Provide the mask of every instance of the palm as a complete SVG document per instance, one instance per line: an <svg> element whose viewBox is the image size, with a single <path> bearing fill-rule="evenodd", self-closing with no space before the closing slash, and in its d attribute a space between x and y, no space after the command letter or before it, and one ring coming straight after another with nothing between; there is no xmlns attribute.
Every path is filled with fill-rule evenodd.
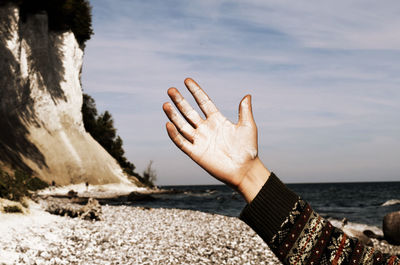
<svg viewBox="0 0 400 265"><path fill-rule="evenodd" d="M244 174L246 162L253 159L257 153L257 145L255 135L255 128L244 126L240 126L233 124L224 117L219 112L206 119L197 129L197 133L194 138L192 158L196 162L211 174L215 176L222 181L227 182L228 179L236 182L240 182L241 178Z"/></svg>
<svg viewBox="0 0 400 265"><path fill-rule="evenodd" d="M190 106L175 88L170 89L168 93L177 107L185 118L184 120L167 102L163 107L167 115L172 122L167 124L168 133L175 144L191 158L209 173L224 182L233 186L237 187L246 173L248 162L255 159L257 155L257 130L251 112L250 100L249 96L245 97L240 104L240 118L238 124L233 124L220 113L204 92L193 80L189 79L184 82L195 98L207 119L202 119Z"/></svg>

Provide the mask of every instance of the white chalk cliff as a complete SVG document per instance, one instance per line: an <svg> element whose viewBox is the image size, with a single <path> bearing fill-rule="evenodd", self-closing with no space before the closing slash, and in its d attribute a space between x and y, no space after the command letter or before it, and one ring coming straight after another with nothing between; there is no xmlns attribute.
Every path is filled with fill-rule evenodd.
<svg viewBox="0 0 400 265"><path fill-rule="evenodd" d="M29 16L26 21L22 21L17 7L9 5L0 7L0 163L29 171L44 180L50 182L54 181L61 185L84 182L99 184L129 182L118 164L84 129L81 112L82 98L82 92L80 80L83 58L83 51L72 32L48 32L48 19L46 13L41 13Z"/></svg>

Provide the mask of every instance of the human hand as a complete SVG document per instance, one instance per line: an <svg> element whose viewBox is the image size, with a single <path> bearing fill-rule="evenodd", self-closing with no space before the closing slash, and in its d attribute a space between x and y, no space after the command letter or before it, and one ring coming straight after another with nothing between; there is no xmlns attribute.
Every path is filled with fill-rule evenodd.
<svg viewBox="0 0 400 265"><path fill-rule="evenodd" d="M268 178L269 172L258 158L257 130L252 112L250 95L245 96L239 104L239 120L237 124L233 124L222 115L207 95L199 86L196 82L189 78L184 81L186 86L195 99L200 108L207 118L203 119L189 104L182 96L176 88L169 88L168 94L182 115L182 116L174 109L170 103L164 103L163 108L170 121L166 125L167 131L169 136L174 143L193 160L214 177L240 191L247 201L251 201Z"/></svg>

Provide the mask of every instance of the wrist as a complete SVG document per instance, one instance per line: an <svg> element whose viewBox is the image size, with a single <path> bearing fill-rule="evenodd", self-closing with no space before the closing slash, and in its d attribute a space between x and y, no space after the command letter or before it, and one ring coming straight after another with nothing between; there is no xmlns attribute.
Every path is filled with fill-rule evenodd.
<svg viewBox="0 0 400 265"><path fill-rule="evenodd" d="M268 179L271 174L269 170L265 167L261 160L257 156L251 163L241 183L238 185L238 190L249 204L256 196Z"/></svg>

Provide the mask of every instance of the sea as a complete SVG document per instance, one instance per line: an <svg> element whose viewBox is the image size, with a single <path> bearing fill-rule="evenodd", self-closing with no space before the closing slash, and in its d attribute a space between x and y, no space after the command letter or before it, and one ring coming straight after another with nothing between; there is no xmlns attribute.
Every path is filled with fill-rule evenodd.
<svg viewBox="0 0 400 265"><path fill-rule="evenodd" d="M371 182L361 183L323 183L301 184L287 184L288 187L308 202L316 212L326 218L338 220L345 218L350 222L372 226L381 227L383 218L387 213L400 210L400 182ZM134 206L188 209L235 217L239 216L246 203L239 193L224 185L197 185L193 186L163 186L162 189L169 189L177 192L173 194L162 194L152 195L155 199L150 201L134 202Z"/></svg>

